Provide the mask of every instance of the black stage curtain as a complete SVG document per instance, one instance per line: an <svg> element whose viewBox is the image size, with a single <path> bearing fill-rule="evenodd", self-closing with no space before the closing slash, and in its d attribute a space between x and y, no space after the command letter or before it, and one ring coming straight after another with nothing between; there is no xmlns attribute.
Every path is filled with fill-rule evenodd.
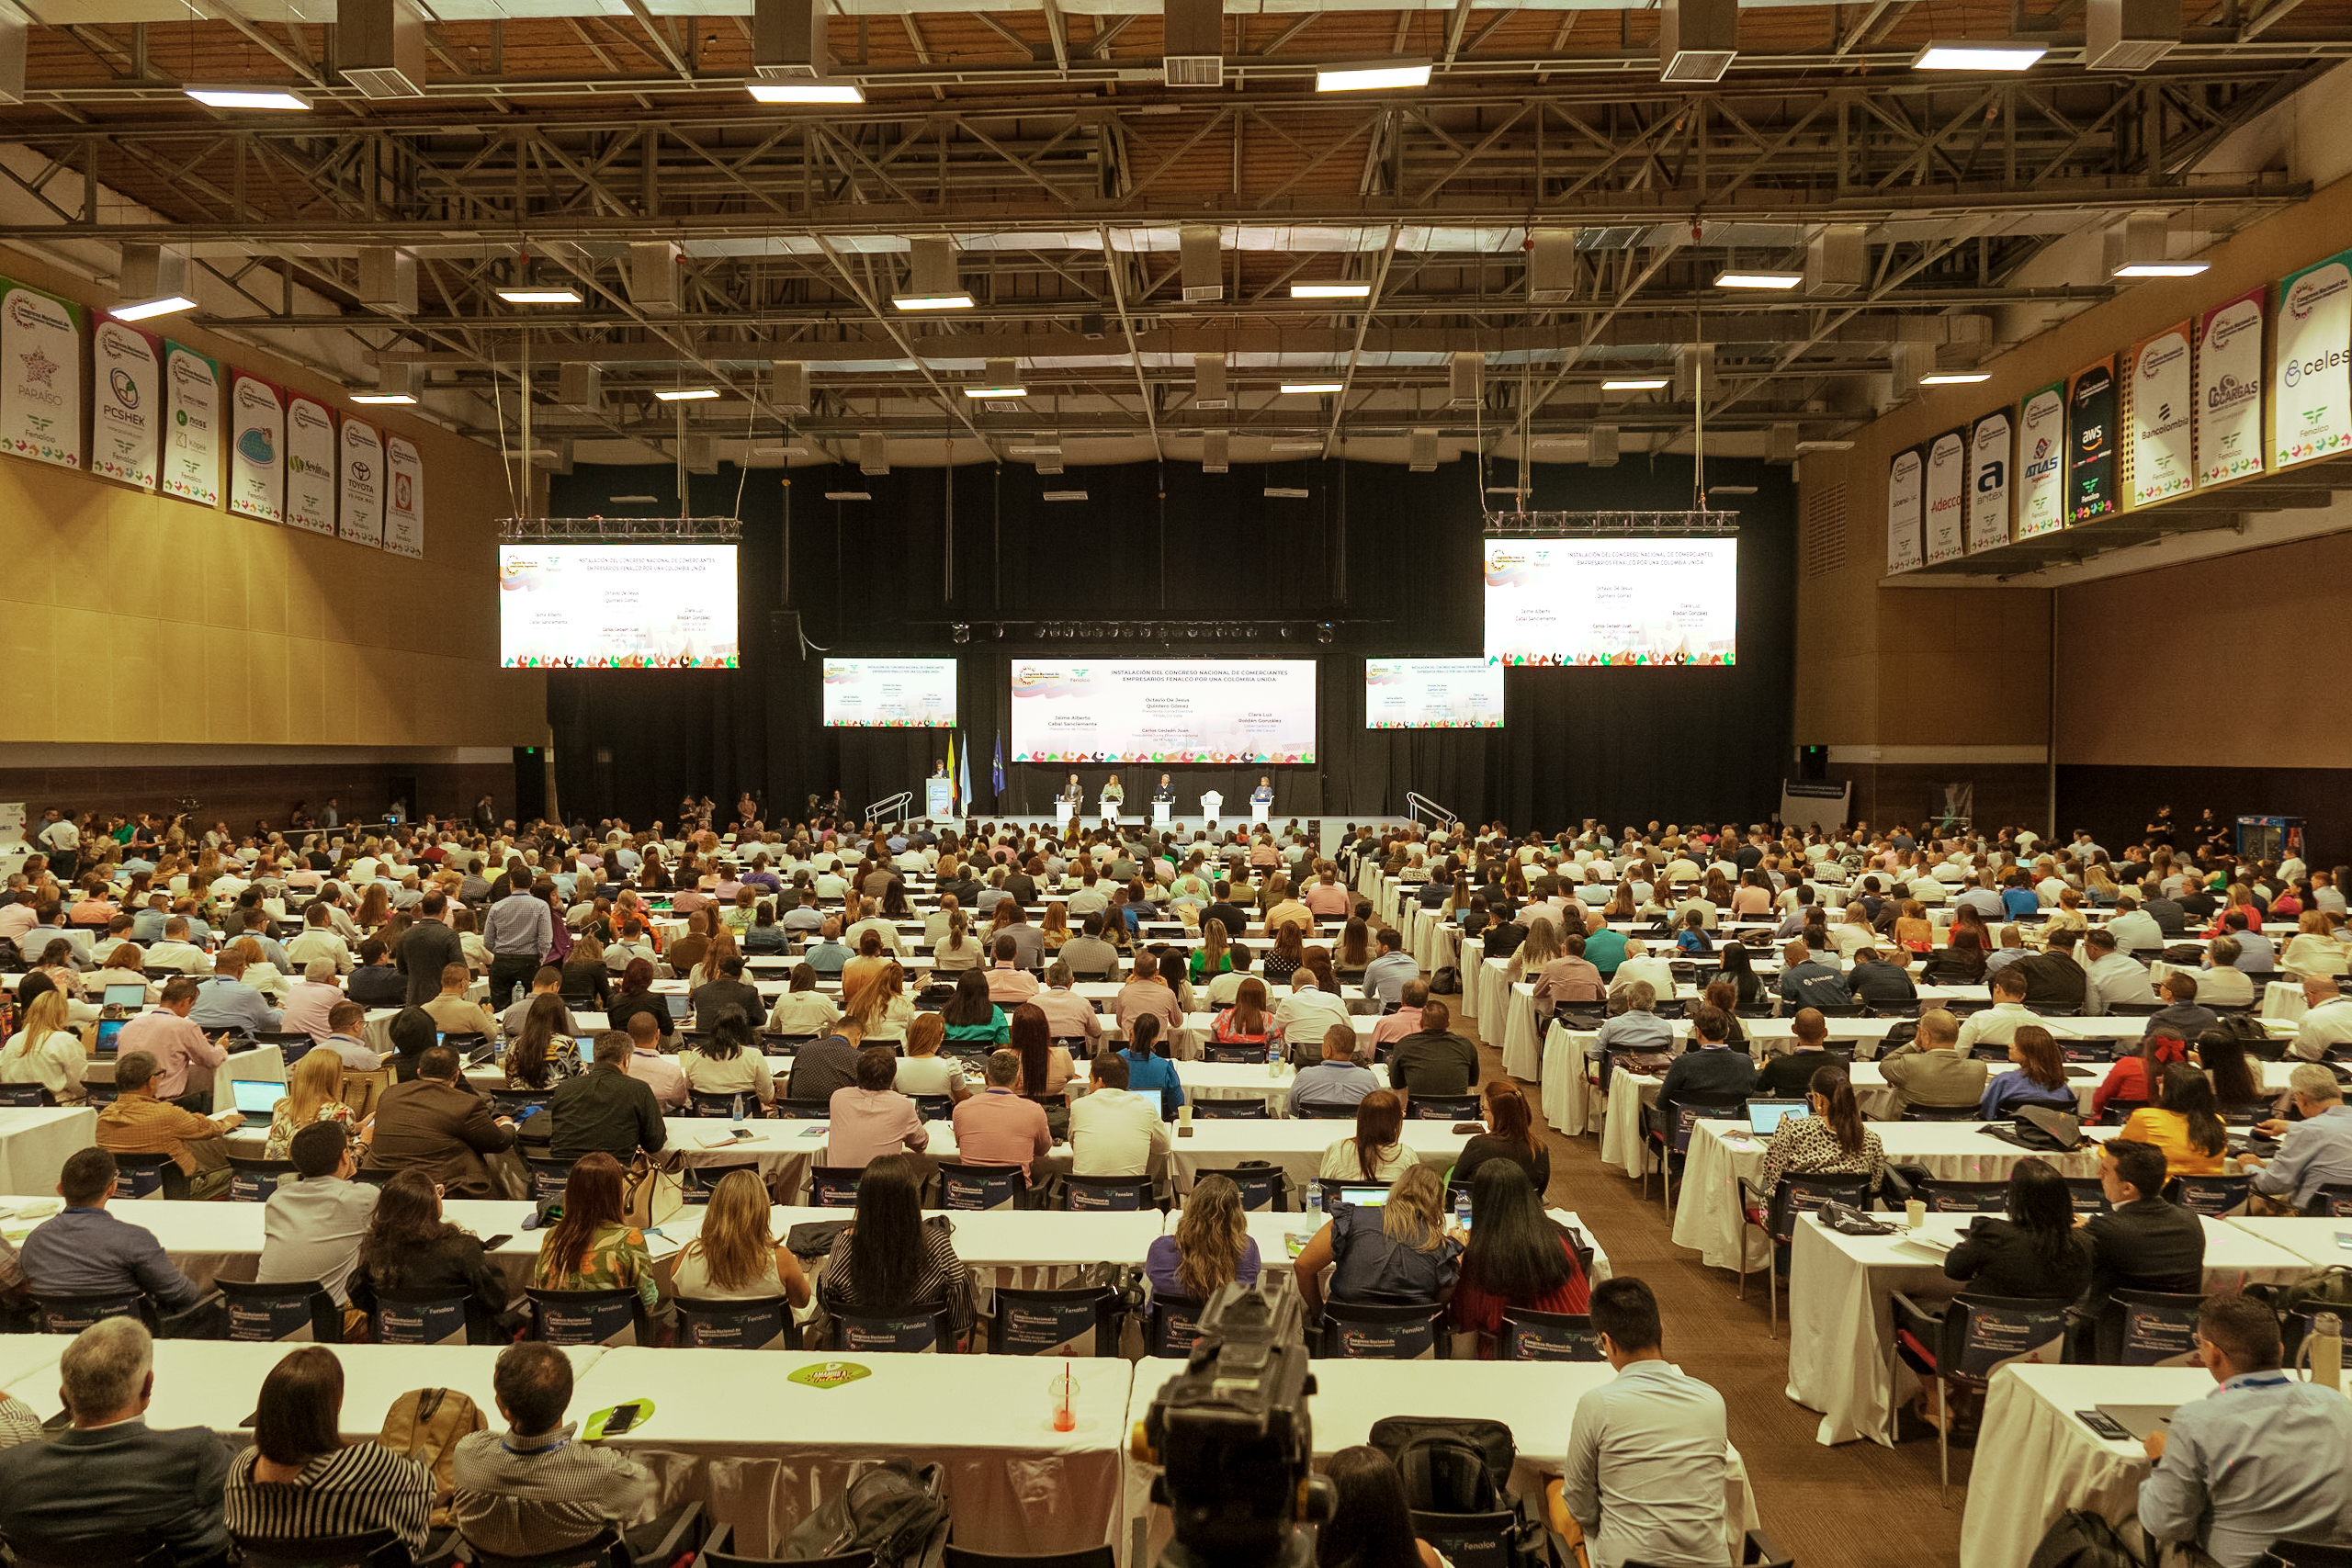
<svg viewBox="0 0 2352 1568"><path fill-rule="evenodd" d="M1362 662L1367 656L1468 656L1483 648L1480 476L1470 462L1429 474L1344 461L1240 467L1215 476L1185 464L1100 467L1042 479L1028 468L979 466L866 476L838 467L695 476L690 499L698 514L740 513L742 668L732 672L565 671L548 678L560 796L570 816L668 818L689 789L728 804L744 788L797 815L809 795L841 788L853 807L915 789L946 750L944 732L827 729L820 725L821 655L956 654L973 800L979 810L1049 813L1065 771L1007 762L1001 800L991 784L996 747L1010 757L1010 671L1016 657L1284 657L1319 660L1317 763L1274 770L1276 816L1400 817L1413 790L1468 818L1552 829L1587 818L1763 818L1772 810L1790 756L1795 556L1794 494L1786 468L1718 460L1710 479L1758 487L1740 499L1739 665L1708 670L1512 670L1506 676L1508 723L1502 732L1366 731ZM1532 478L1532 508L1687 507L1692 480L1688 459L1663 457L1602 469L1538 464ZM551 510L566 515L674 513L673 469L582 467L552 481ZM1040 640L1036 621L1285 620L1292 635L1262 639ZM1227 769L1170 769L1183 811L1211 786L1241 816L1256 773ZM1141 809L1159 770L1120 770L1131 808ZM1511 465L1488 464L1484 483L1512 483ZM1109 769L1080 769L1090 803ZM1045 501L1046 491L1083 491L1084 501ZM624 507L622 494L654 494L655 505Z"/></svg>

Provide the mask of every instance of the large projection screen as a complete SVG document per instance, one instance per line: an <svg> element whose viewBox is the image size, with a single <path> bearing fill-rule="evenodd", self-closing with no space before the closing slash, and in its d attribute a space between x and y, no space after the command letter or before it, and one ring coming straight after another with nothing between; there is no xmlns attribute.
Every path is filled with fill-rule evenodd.
<svg viewBox="0 0 2352 1568"><path fill-rule="evenodd" d="M1504 723L1503 668L1482 658L1463 659L1366 659L1365 728L1372 729L1406 728L1501 728Z"/></svg>
<svg viewBox="0 0 2352 1568"><path fill-rule="evenodd" d="M1490 537L1484 540L1486 654L1500 665L1555 666L1733 665L1736 661L1737 544L1732 536L1597 539Z"/></svg>
<svg viewBox="0 0 2352 1568"><path fill-rule="evenodd" d="M1316 665L1314 660L1016 660L1012 665L1012 744L1015 762L1088 762L1254 765L1310 764L1316 761Z"/></svg>
<svg viewBox="0 0 2352 1568"><path fill-rule="evenodd" d="M615 545L503 544L499 551L501 660L503 667L558 668L734 669L739 665L737 547L730 545Z"/></svg>
<svg viewBox="0 0 2352 1568"><path fill-rule="evenodd" d="M956 659L828 659L824 661L822 678L822 725L842 728L954 728L957 722Z"/></svg>

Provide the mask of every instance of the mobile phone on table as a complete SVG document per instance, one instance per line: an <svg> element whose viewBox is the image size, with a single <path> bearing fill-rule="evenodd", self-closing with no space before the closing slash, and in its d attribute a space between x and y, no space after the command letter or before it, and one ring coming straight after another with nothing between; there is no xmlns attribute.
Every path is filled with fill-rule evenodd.
<svg viewBox="0 0 2352 1568"><path fill-rule="evenodd" d="M640 1402L632 1402L615 1407L605 1422L602 1430L603 1437L608 1438L623 1435L634 1426L643 1410Z"/></svg>
<svg viewBox="0 0 2352 1568"><path fill-rule="evenodd" d="M510 1232L492 1235L483 1240L481 1247L485 1253L493 1252L512 1241L514 1237Z"/></svg>
<svg viewBox="0 0 2352 1568"><path fill-rule="evenodd" d="M2103 1412L2095 1409L2075 1411L2075 1416L2103 1439L2114 1441L2128 1441L2131 1436L2129 1430Z"/></svg>

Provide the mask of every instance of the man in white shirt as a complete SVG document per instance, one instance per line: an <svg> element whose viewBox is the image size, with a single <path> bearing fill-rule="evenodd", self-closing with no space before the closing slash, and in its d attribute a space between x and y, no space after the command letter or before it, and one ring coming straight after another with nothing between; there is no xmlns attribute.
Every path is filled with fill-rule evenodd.
<svg viewBox="0 0 2352 1568"><path fill-rule="evenodd" d="M1629 1560L1668 1568L1716 1568L1724 1559L1727 1424L1724 1402L1716 1391L1665 1360L1658 1309L1651 1289L1636 1277L1622 1276L1593 1287L1589 1314L1617 1378L1581 1395L1573 1418L1563 1472L1564 1502L1584 1534L1593 1568L1619 1568Z"/></svg>
<svg viewBox="0 0 2352 1568"><path fill-rule="evenodd" d="M2129 892L2118 897L2117 913L2108 923L2106 929L2113 937L2117 950L2122 953L2160 952L2165 944L2162 930L2157 921L2142 908L2140 900Z"/></svg>
<svg viewBox="0 0 2352 1568"><path fill-rule="evenodd" d="M2255 987L2245 972L2236 965L2242 949L2236 936L2224 936L2212 939L2208 948L2209 963L2198 971L2198 1002L2210 1008L2251 1006L2255 1000Z"/></svg>
<svg viewBox="0 0 2352 1568"><path fill-rule="evenodd" d="M2352 1044L2352 998L2343 995L2336 977L2309 974L2301 981L2307 1010L2298 1027L2290 1049L2292 1055L2306 1061L2320 1061L2330 1047Z"/></svg>
<svg viewBox="0 0 2352 1568"><path fill-rule="evenodd" d="M863 932L870 930L876 933L886 950L895 956L904 957L905 949L902 936L895 923L878 916L875 899L864 898L859 905L859 918L843 934L842 941L854 951L859 948Z"/></svg>
<svg viewBox="0 0 2352 1568"><path fill-rule="evenodd" d="M1096 1056L1091 1066L1091 1089L1073 1102L1069 1118L1073 1175L1135 1178L1148 1175L1153 1159L1166 1156L1170 1139L1157 1093L1148 1100L1128 1090L1128 1063L1122 1054L1112 1052Z"/></svg>
<svg viewBox="0 0 2352 1568"><path fill-rule="evenodd" d="M1668 959L1650 953L1643 941L1635 937L1627 941L1624 957L1610 977L1610 989L1613 992L1635 982L1648 982L1656 998L1672 998L1676 992L1676 983Z"/></svg>
<svg viewBox="0 0 2352 1568"><path fill-rule="evenodd" d="M333 1032L330 1021L334 1009L344 1000L333 961L322 958L310 963L300 982L293 986L281 1017L281 1027L286 1032L307 1032L314 1041L322 1042Z"/></svg>
<svg viewBox="0 0 2352 1568"><path fill-rule="evenodd" d="M188 941L188 926L185 918L174 917L164 923L164 939L149 946L144 967L175 969L186 974L210 974L213 962L204 951Z"/></svg>
<svg viewBox="0 0 2352 1568"><path fill-rule="evenodd" d="M2086 992L2085 1011L2087 1016L2106 1016L2116 1002L2154 1004L2156 999L2148 969L2136 960L2119 951L2117 942L2110 930L2102 929L2090 931L2085 939Z"/></svg>
<svg viewBox="0 0 2352 1568"><path fill-rule="evenodd" d="M1303 967L1294 973L1291 992L1278 1002L1274 1013L1275 1021L1287 1038L1296 1041L1320 1040L1334 1024L1352 1028L1352 1020L1344 998L1320 990L1311 972Z"/></svg>
<svg viewBox="0 0 2352 1568"><path fill-rule="evenodd" d="M355 965L354 957L345 939L333 930L329 907L314 901L305 912L306 928L284 947L290 963L306 967L317 961L329 962L337 975L348 975Z"/></svg>
<svg viewBox="0 0 2352 1568"><path fill-rule="evenodd" d="M2011 968L1995 975L1991 986L1996 1005L1973 1014L1963 1022L1956 1048L1961 1056L1968 1056L1977 1043L2008 1044L2018 1028L2028 1025L2046 1026L2046 1021L2023 1005L2028 987L2027 976Z"/></svg>

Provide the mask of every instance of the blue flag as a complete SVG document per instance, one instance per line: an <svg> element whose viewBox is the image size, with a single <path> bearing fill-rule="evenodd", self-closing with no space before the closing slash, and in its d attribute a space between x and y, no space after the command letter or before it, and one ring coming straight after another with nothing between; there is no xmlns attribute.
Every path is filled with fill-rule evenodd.
<svg viewBox="0 0 2352 1568"><path fill-rule="evenodd" d="M992 762L992 788L997 796L1001 796L1005 789L1005 779L1002 751L1002 736L1001 730L997 733Z"/></svg>
<svg viewBox="0 0 2352 1568"><path fill-rule="evenodd" d="M969 749L967 744L958 762L958 790L959 799L965 809L969 810L972 807L969 779Z"/></svg>

